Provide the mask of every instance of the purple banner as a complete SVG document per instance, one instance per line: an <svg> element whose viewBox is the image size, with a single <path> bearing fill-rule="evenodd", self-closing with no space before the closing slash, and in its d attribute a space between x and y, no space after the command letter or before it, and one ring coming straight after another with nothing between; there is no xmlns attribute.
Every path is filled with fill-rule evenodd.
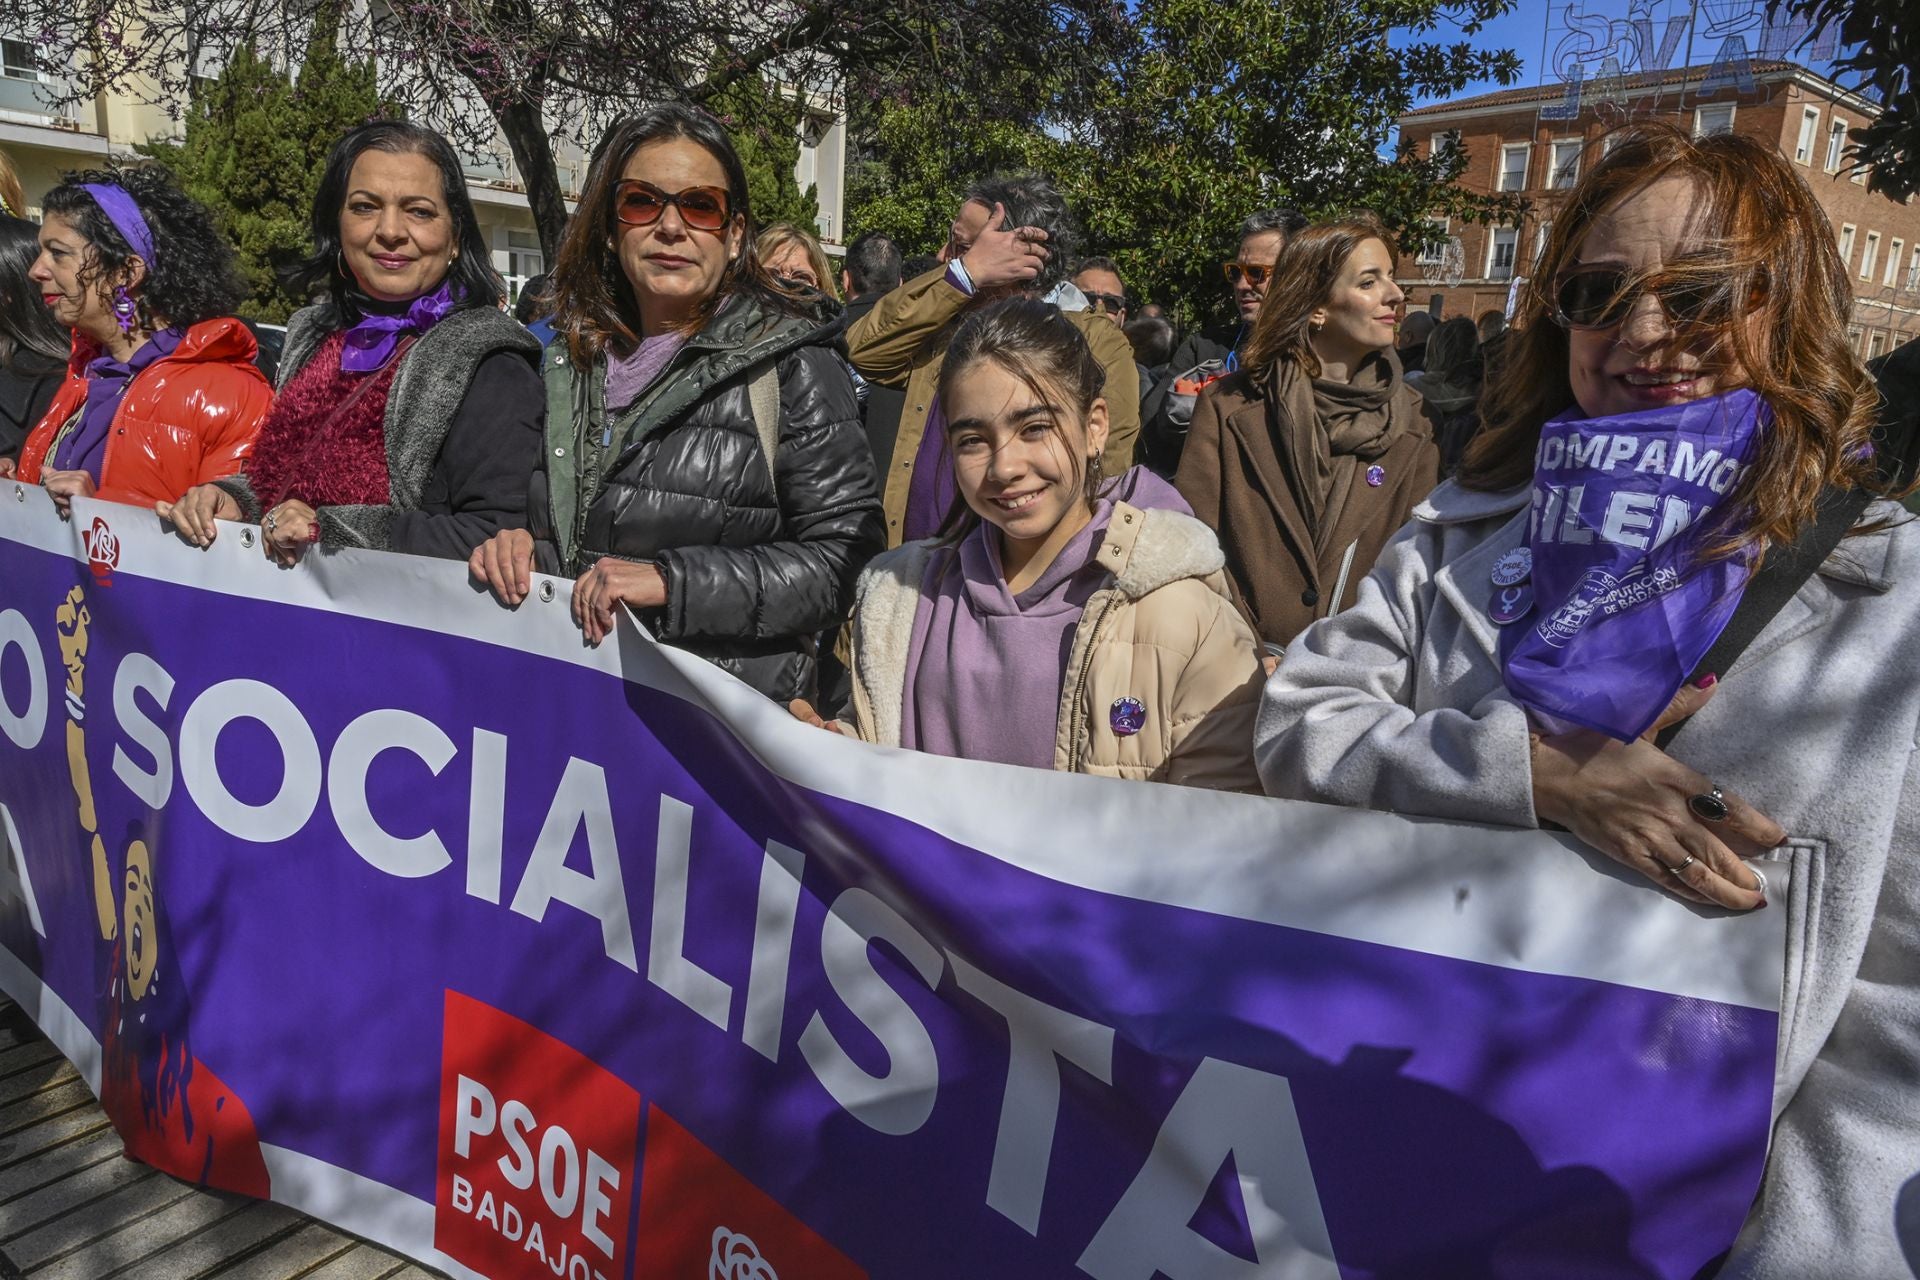
<svg viewBox="0 0 1920 1280"><path fill-rule="evenodd" d="M658 648L624 621L617 646L586 652L566 621L565 587L508 614L438 563L352 553L281 574L231 528L202 556L129 509L82 503L70 527L32 499L0 511L0 945L0 979L82 1063L133 1153L180 1176L291 1202L460 1275L809 1277L1691 1276L1733 1239L1760 1179L1769 1121L1781 944L1777 925L1705 918L1612 876L1553 838L917 757L809 731L696 661ZM1743 975L1714 990L1662 978L1677 950L1699 971ZM1583 940L1578 915L1634 921Z"/></svg>

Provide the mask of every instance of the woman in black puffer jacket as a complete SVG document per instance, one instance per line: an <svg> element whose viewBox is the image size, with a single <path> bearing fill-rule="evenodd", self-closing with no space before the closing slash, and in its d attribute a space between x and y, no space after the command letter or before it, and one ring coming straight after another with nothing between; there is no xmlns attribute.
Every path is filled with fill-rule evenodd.
<svg viewBox="0 0 1920 1280"><path fill-rule="evenodd" d="M876 480L850 375L833 348L840 327L825 299L784 289L754 257L744 169L722 126L694 108L667 103L618 123L600 143L552 277L556 338L545 357L548 443L529 495L529 531L505 531L473 553L471 570L510 606L525 599L533 570L576 576L572 610L590 644L610 634L621 604L634 608L658 638L703 656L776 700L814 696L817 636L844 620L855 575L884 542Z"/></svg>

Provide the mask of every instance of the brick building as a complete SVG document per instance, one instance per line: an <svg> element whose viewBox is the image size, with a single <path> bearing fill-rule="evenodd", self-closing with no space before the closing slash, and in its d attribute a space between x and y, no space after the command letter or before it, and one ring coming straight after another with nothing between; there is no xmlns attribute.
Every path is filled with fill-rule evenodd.
<svg viewBox="0 0 1920 1280"><path fill-rule="evenodd" d="M1698 92L1714 69L1702 66L1631 76L1612 88L1605 108L1586 106L1575 119L1551 118L1568 99L1563 85L1501 91L1415 109L1400 119L1401 138L1426 156L1445 134L1456 135L1469 160L1459 183L1476 193L1509 192L1523 196L1527 209L1516 225L1443 224L1450 237L1445 249L1403 260L1402 284L1411 309L1439 305L1442 314L1477 317L1489 309L1505 309L1514 276L1525 276L1581 166L1604 151L1606 134L1626 120L1667 120L1699 134L1730 131L1775 144L1798 168L1827 212L1856 297L1848 336L1865 359L1920 336L1920 201L1901 203L1868 191L1863 176L1850 173L1843 158L1848 130L1878 115L1877 105L1789 62L1754 63L1749 87Z"/></svg>

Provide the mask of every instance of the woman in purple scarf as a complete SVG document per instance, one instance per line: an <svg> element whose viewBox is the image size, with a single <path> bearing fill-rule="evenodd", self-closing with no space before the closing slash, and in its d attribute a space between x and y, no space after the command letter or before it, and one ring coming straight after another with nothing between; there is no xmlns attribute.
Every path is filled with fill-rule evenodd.
<svg viewBox="0 0 1920 1280"><path fill-rule="evenodd" d="M354 128L335 145L318 187L312 216L313 252L295 277L319 302L290 317L275 407L242 474L194 489L161 509L186 539L204 548L215 539L218 519L259 521L268 557L290 566L314 543L462 559L500 529L524 527L528 479L538 463L545 403L536 367L541 346L521 325L500 311L501 294L456 156L444 137L404 121L379 121Z"/></svg>
<svg viewBox="0 0 1920 1280"><path fill-rule="evenodd" d="M1266 690L1255 752L1269 794L1518 827L1559 825L1631 874L1692 903L1749 913L1776 902L1787 937L1773 1143L1760 1199L1719 1276L1905 1275L1920 1252L1912 1211L1920 1184L1920 766L1915 765L1920 698L1920 532L1886 496L1896 483L1875 464L1875 388L1846 340L1854 300L1833 231L1801 174L1770 145L1730 134L1696 139L1666 125L1617 132L1560 209L1520 307L1520 322L1456 481L1438 487L1387 549L1352 610L1297 637ZM1782 595L1753 591L1733 660L1709 656L1765 567ZM1841 502L1864 514L1817 547L1806 534L1819 510ZM1699 1241L1704 1275L1729 1241Z"/></svg>

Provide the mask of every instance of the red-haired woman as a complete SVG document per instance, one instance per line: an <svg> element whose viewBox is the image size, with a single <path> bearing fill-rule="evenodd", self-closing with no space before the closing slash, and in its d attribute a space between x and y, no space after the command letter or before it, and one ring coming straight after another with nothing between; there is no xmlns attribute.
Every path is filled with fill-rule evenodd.
<svg viewBox="0 0 1920 1280"><path fill-rule="evenodd" d="M1920 1166L1920 767L1914 763L1920 675L1920 529L1903 520L1872 460L1876 391L1844 340L1852 296L1830 226L1810 190L1773 147L1729 135L1694 140L1666 126L1624 132L1569 193L1521 306L1521 322L1456 481L1438 488L1384 555L1351 610L1300 635L1268 684L1255 749L1268 793L1519 827L1555 822L1654 885L1694 902L1748 911L1766 906L1767 878L1793 893L1775 1124L1763 1192L1721 1276L1903 1275L1913 1248L1906 1185ZM1700 1241L1702 1265L1727 1242Z"/></svg>

